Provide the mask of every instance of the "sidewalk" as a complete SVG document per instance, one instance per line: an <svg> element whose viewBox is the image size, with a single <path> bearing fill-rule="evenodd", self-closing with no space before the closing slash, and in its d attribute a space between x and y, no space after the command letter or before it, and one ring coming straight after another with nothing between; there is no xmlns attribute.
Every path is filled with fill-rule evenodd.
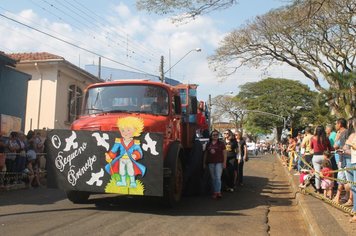
<svg viewBox="0 0 356 236"><path fill-rule="evenodd" d="M289 178L289 181L293 190L297 193L296 195L296 199L300 208L300 210L308 226L308 230L311 235L323 236L328 235L356 235L356 224L349 223L350 215L332 206L325 202L310 195L307 195L300 193L299 184L299 176L294 175L295 171L293 169L290 173L285 166L284 169Z"/></svg>

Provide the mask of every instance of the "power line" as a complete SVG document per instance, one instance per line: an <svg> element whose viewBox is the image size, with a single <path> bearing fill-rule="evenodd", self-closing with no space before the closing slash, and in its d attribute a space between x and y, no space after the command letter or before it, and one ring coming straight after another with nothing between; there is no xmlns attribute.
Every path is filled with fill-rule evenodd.
<svg viewBox="0 0 356 236"><path fill-rule="evenodd" d="M39 40L29 35L27 35L22 32L16 31L13 27L11 28L4 26L5 24L1 25L5 27L8 29L8 30L16 32L16 33L24 35L32 40L36 41L40 43L39 45L46 45L51 48L55 51L58 51L58 48L55 48L51 45L45 42ZM65 40L70 41L78 43L77 44L82 42L76 41L76 39L71 38L58 33L59 32L54 31L51 29L42 25L40 26L48 31L47 32L49 31L59 36L61 36L62 39L65 38ZM21 18L26 21L30 22L30 23L39 25L38 22L36 23L28 19L21 16L22 15L17 15L14 13L0 6L0 9L2 9L15 17L17 17ZM71 54L73 52L71 51L70 51L66 53L66 55L70 54L73 58L76 58L78 55ZM14 51L10 50L8 50L12 52ZM5 18L4 20L6 20ZM26 48L25 50L27 50ZM90 55L92 55L91 53Z"/></svg>
<svg viewBox="0 0 356 236"><path fill-rule="evenodd" d="M79 19L66 12L58 7L53 3L51 3L45 0L42 0L42 1L61 14L63 14L69 17L74 20L74 22L78 23L89 29L94 28L86 23L84 23ZM145 57L143 56L135 57L135 51L131 50L128 51L133 55L129 56L126 52L127 56L125 57L141 62L145 63L146 62L141 59ZM109 36L104 37L108 40L112 41L115 45L114 46L115 48L117 44L120 51L121 49L125 54L125 47L123 44L127 43L121 39L122 44L120 43L114 42ZM46 11L55 16L60 20L66 23L63 17L60 16L50 11L44 7L40 6L36 3L31 0L32 3L38 6L43 10ZM113 48L113 45L111 45L105 41L101 40L100 39L100 38L93 34L89 33L90 37L94 40L96 40L100 41L105 45L110 48ZM91 24L92 24L92 21L89 21L67 6L62 3L60 3L60 5L65 7L68 11L68 8L70 11L75 13L75 14ZM82 31L83 30L79 27L72 24L71 26L72 26L80 31ZM152 62L152 60L148 58L148 61ZM102 28L104 27L100 26L98 27ZM94 24L96 24L95 21Z"/></svg>
<svg viewBox="0 0 356 236"><path fill-rule="evenodd" d="M36 23L28 19L21 16L22 15L17 15L14 13L0 6L0 9L2 9L9 13L10 14L16 17L19 17L27 21L28 21L33 24L38 24L38 22ZM57 33L59 32L54 31L51 29L47 27L43 27L43 26L41 27L47 30L47 31L51 31L51 32L60 36L63 38L63 37L67 40L69 40L76 41L76 39L68 37L64 35ZM79 44L79 41L77 41L78 42Z"/></svg>
<svg viewBox="0 0 356 236"><path fill-rule="evenodd" d="M80 6L85 9L93 15L89 15L92 17L94 15L98 18L105 22L106 24L111 25L111 23L106 20L106 19L99 15L95 12L91 10L81 3L76 0L72 0ZM140 44L136 44L139 46L151 53L154 57L155 58L159 58L159 55L154 51L148 48L144 47ZM122 32L126 35L128 34L126 32ZM118 34L120 37L124 37L121 35L121 36ZM129 41L133 41L131 42L136 43L132 40ZM122 29L121 31L123 31Z"/></svg>
<svg viewBox="0 0 356 236"><path fill-rule="evenodd" d="M30 0L32 3L44 11L45 11L52 15L56 17L61 21L67 24L67 22L62 17L55 13L40 5L31 0ZM78 31L82 31L83 30L79 27L73 24L68 24L72 27L78 30ZM96 39L98 40L95 35L89 33L89 35L92 39ZM50 5L51 7L51 4L46 1L46 3ZM102 41L102 43L106 44L106 42ZM111 46L106 45L109 47Z"/></svg>
<svg viewBox="0 0 356 236"><path fill-rule="evenodd" d="M67 44L77 48L103 58L107 60L118 64L126 67L140 72L145 74L153 76L157 76L158 75L154 75L142 70L136 68L125 64L100 54L93 51L77 45L65 40L58 37L50 34L31 26L16 20L12 18L6 16L0 13L0 16L16 23L26 27L43 34L50 37Z"/></svg>
<svg viewBox="0 0 356 236"><path fill-rule="evenodd" d="M2 27L6 29L15 33L15 34L19 34L28 38L41 44L41 45L45 45L53 49L54 50L58 50L58 48L55 48L51 45L46 42L41 41L33 37L33 35L29 35L25 33L18 28L6 26L6 24L0 24L0 28ZM8 51L12 53L17 53L11 49L7 48L7 52ZM74 57L74 54L71 54L71 50L67 55L72 55L70 56ZM3 19L4 21L7 19ZM3 44L2 47L4 47ZM26 48L25 50L27 50Z"/></svg>
<svg viewBox="0 0 356 236"><path fill-rule="evenodd" d="M107 34L106 39L114 43L115 44L121 45L124 48L127 41L123 40L125 39L120 39L121 35L117 35L119 36L118 39L120 42L121 43L116 42L108 35L112 33L113 32L108 31L108 29L104 27L104 25L99 22L94 21L92 20L92 16L89 15L81 9L76 6L70 2L69 2L65 0L66 3L70 5L70 8L61 1L55 0L57 2L61 5L81 18L91 24L93 24L100 28L104 30L106 34ZM148 54L148 53L141 50L142 54L141 56L148 59L148 61L152 61L149 57L155 58L150 54ZM138 54L138 53L133 50L129 50L130 53L139 55ZM73 8L83 13L85 15L80 14L77 12L73 10ZM138 50L139 52L139 48L137 48ZM132 46L134 47L133 43Z"/></svg>

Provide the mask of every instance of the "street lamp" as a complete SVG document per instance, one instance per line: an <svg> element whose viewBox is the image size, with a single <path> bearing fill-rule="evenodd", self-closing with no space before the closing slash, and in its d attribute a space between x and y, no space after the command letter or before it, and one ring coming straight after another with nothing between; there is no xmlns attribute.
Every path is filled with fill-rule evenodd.
<svg viewBox="0 0 356 236"><path fill-rule="evenodd" d="M180 59L173 65L167 70L163 73L165 74L170 71L172 71L170 70L174 67L181 61L189 54L194 51L199 52L201 52L201 48L197 48L193 49L189 51Z"/></svg>
<svg viewBox="0 0 356 236"><path fill-rule="evenodd" d="M283 118L284 128L285 130L286 126L286 121L285 117L271 113L262 111L254 110L242 110L245 112L250 112L259 113L267 115L269 115L281 118L282 120Z"/></svg>
<svg viewBox="0 0 356 236"><path fill-rule="evenodd" d="M227 91L229 92L226 92L222 95L233 95L235 93L232 91Z"/></svg>

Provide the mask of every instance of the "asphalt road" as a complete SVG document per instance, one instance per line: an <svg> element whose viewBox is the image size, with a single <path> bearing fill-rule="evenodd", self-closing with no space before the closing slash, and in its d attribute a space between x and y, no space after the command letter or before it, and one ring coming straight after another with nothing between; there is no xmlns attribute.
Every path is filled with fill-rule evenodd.
<svg viewBox="0 0 356 236"><path fill-rule="evenodd" d="M252 157L245 165L245 175L244 186L232 193L224 193L223 198L219 200L212 200L209 195L194 197L185 197L179 206L172 209L168 209L162 206L159 199L129 198L110 195L96 195L90 198L89 204L76 205L67 200L61 190L42 188L0 192L0 235L138 235L308 235L305 223L302 218L295 200L295 195L290 188L287 177L276 157L268 156Z"/></svg>

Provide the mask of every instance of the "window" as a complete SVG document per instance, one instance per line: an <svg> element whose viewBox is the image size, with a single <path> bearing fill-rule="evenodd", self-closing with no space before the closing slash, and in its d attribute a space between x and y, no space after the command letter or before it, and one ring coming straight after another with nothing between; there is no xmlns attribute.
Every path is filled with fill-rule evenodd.
<svg viewBox="0 0 356 236"><path fill-rule="evenodd" d="M73 122L77 117L80 113L81 108L82 104L82 97L83 93L81 89L75 85L70 85L68 91L68 105L67 103L68 108L67 121L69 122Z"/></svg>
<svg viewBox="0 0 356 236"><path fill-rule="evenodd" d="M122 113L124 112L131 113L135 112L140 113L144 113L158 115L169 115L169 102L168 93L165 88L153 85L144 85L121 84L119 85L109 85L94 87L90 88L86 94L86 98L85 98L83 114L86 115L102 113Z"/></svg>

